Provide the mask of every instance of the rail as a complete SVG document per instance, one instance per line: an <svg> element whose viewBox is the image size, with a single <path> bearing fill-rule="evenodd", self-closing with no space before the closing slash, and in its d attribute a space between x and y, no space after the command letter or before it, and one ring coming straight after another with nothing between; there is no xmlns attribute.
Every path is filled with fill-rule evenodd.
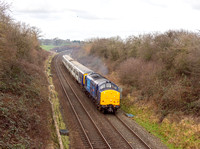
<svg viewBox="0 0 200 149"><path fill-rule="evenodd" d="M60 83L67 98L74 113L81 127L82 131L83 131L86 138L89 144L90 148L95 148L94 145L94 144L91 140L86 131L83 124L80 119L78 114L75 109L69 96L69 95L66 90L63 82L65 80L68 85L77 99L80 104L83 108L85 112L89 118L96 129L98 133L107 147L111 149L111 147L108 142L107 142L105 138L98 127L97 126L94 121L90 115L87 111L86 109L77 95L74 90L71 86L68 80L64 77L63 72L59 65L58 64L58 60L59 56L57 56L56 59L56 72L57 72Z"/></svg>

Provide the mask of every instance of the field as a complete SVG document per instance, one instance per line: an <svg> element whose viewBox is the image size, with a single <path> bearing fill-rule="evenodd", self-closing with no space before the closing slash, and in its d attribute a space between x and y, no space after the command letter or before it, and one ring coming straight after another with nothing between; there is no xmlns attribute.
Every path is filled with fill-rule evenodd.
<svg viewBox="0 0 200 149"><path fill-rule="evenodd" d="M40 47L45 50L48 51L58 46L52 45L41 45Z"/></svg>

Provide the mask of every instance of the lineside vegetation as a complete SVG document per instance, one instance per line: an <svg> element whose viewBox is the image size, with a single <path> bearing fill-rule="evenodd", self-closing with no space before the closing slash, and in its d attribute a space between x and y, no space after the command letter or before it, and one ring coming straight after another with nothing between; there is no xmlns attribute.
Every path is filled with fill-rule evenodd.
<svg viewBox="0 0 200 149"><path fill-rule="evenodd" d="M151 34L141 35L137 37L136 36L132 36L126 39L126 41L122 41L119 37L107 39L93 39L90 51L90 55L95 55L102 58L106 63L110 72L116 71L120 84L127 86L124 92L125 97L129 93L131 93L136 90L140 91L138 95L139 99L149 101L155 101L161 111L165 111L164 115L171 113L169 112L181 111L187 114L191 114L196 116L200 116L200 66L200 34L181 30L183 31L169 31L162 34L157 33L155 34Z"/></svg>
<svg viewBox="0 0 200 149"><path fill-rule="evenodd" d="M53 121L51 115L51 107L48 98L48 83L44 71L44 63L49 54L45 51L41 49L38 41L39 31L38 29L22 23L16 22L9 16L9 5L6 4L0 1L0 148L44 148L52 143L52 129L54 130Z"/></svg>
<svg viewBox="0 0 200 149"><path fill-rule="evenodd" d="M92 39L87 42L82 53L83 57L99 57L108 68L109 72L106 76L123 87L123 92L122 107L126 112L130 112L136 115L135 119L149 131L158 136L171 148L200 148L200 142L198 141L200 138L200 126L199 122L200 112L200 34L197 32L191 32L183 30L176 31L170 30L164 33L155 33L136 36L131 36L124 40L119 37L96 39ZM81 53L73 55L78 55L81 60Z"/></svg>

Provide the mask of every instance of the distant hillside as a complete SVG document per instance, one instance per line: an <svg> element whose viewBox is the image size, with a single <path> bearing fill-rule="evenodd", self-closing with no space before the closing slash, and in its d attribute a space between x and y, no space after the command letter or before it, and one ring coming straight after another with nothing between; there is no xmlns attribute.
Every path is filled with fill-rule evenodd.
<svg viewBox="0 0 200 149"><path fill-rule="evenodd" d="M51 112L51 108L50 104L48 100L48 83L44 71L44 63L49 54L49 53L41 49L38 39L38 32L37 28L28 26L23 23L14 22L12 18L8 15L9 6L1 2L0 3L0 148L45 148L52 139L51 128L52 123Z"/></svg>

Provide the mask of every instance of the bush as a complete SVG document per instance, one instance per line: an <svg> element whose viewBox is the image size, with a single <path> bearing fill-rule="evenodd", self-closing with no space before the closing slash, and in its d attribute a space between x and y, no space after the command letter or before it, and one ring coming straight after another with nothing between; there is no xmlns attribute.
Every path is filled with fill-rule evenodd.
<svg viewBox="0 0 200 149"><path fill-rule="evenodd" d="M39 48L39 44L38 39L39 34L38 29L29 26L22 23L15 23L10 17L8 13L9 5L0 2L0 92L1 96L0 105L0 148L44 148L50 139L51 135L48 124L50 119L51 107L48 101L48 93L47 82L46 77L44 73L44 62L48 55L48 53Z"/></svg>
<svg viewBox="0 0 200 149"><path fill-rule="evenodd" d="M124 41L117 37L116 38L100 39L94 39L90 41L91 49L89 50L91 55L94 55L101 58L106 63L110 74L113 70L117 72L119 77L119 81L125 86L136 89L144 99L154 100L159 108L165 111L182 111L186 113L192 111L199 116L200 111L197 112L192 103L194 103L200 99L200 93L199 95L200 87L200 37L198 33L190 32L182 30L178 31L174 31L170 30L162 34L162 33L149 34L129 37ZM126 91L132 92L132 89L130 89Z"/></svg>
<svg viewBox="0 0 200 149"><path fill-rule="evenodd" d="M127 60L120 64L118 71L118 73L120 80L122 84L127 84L139 90L143 90L142 91L141 93L146 96L152 96L156 89L154 85L155 85L155 81L157 73L162 69L162 65L160 65L154 62L145 62L144 60L132 58L127 59Z"/></svg>

